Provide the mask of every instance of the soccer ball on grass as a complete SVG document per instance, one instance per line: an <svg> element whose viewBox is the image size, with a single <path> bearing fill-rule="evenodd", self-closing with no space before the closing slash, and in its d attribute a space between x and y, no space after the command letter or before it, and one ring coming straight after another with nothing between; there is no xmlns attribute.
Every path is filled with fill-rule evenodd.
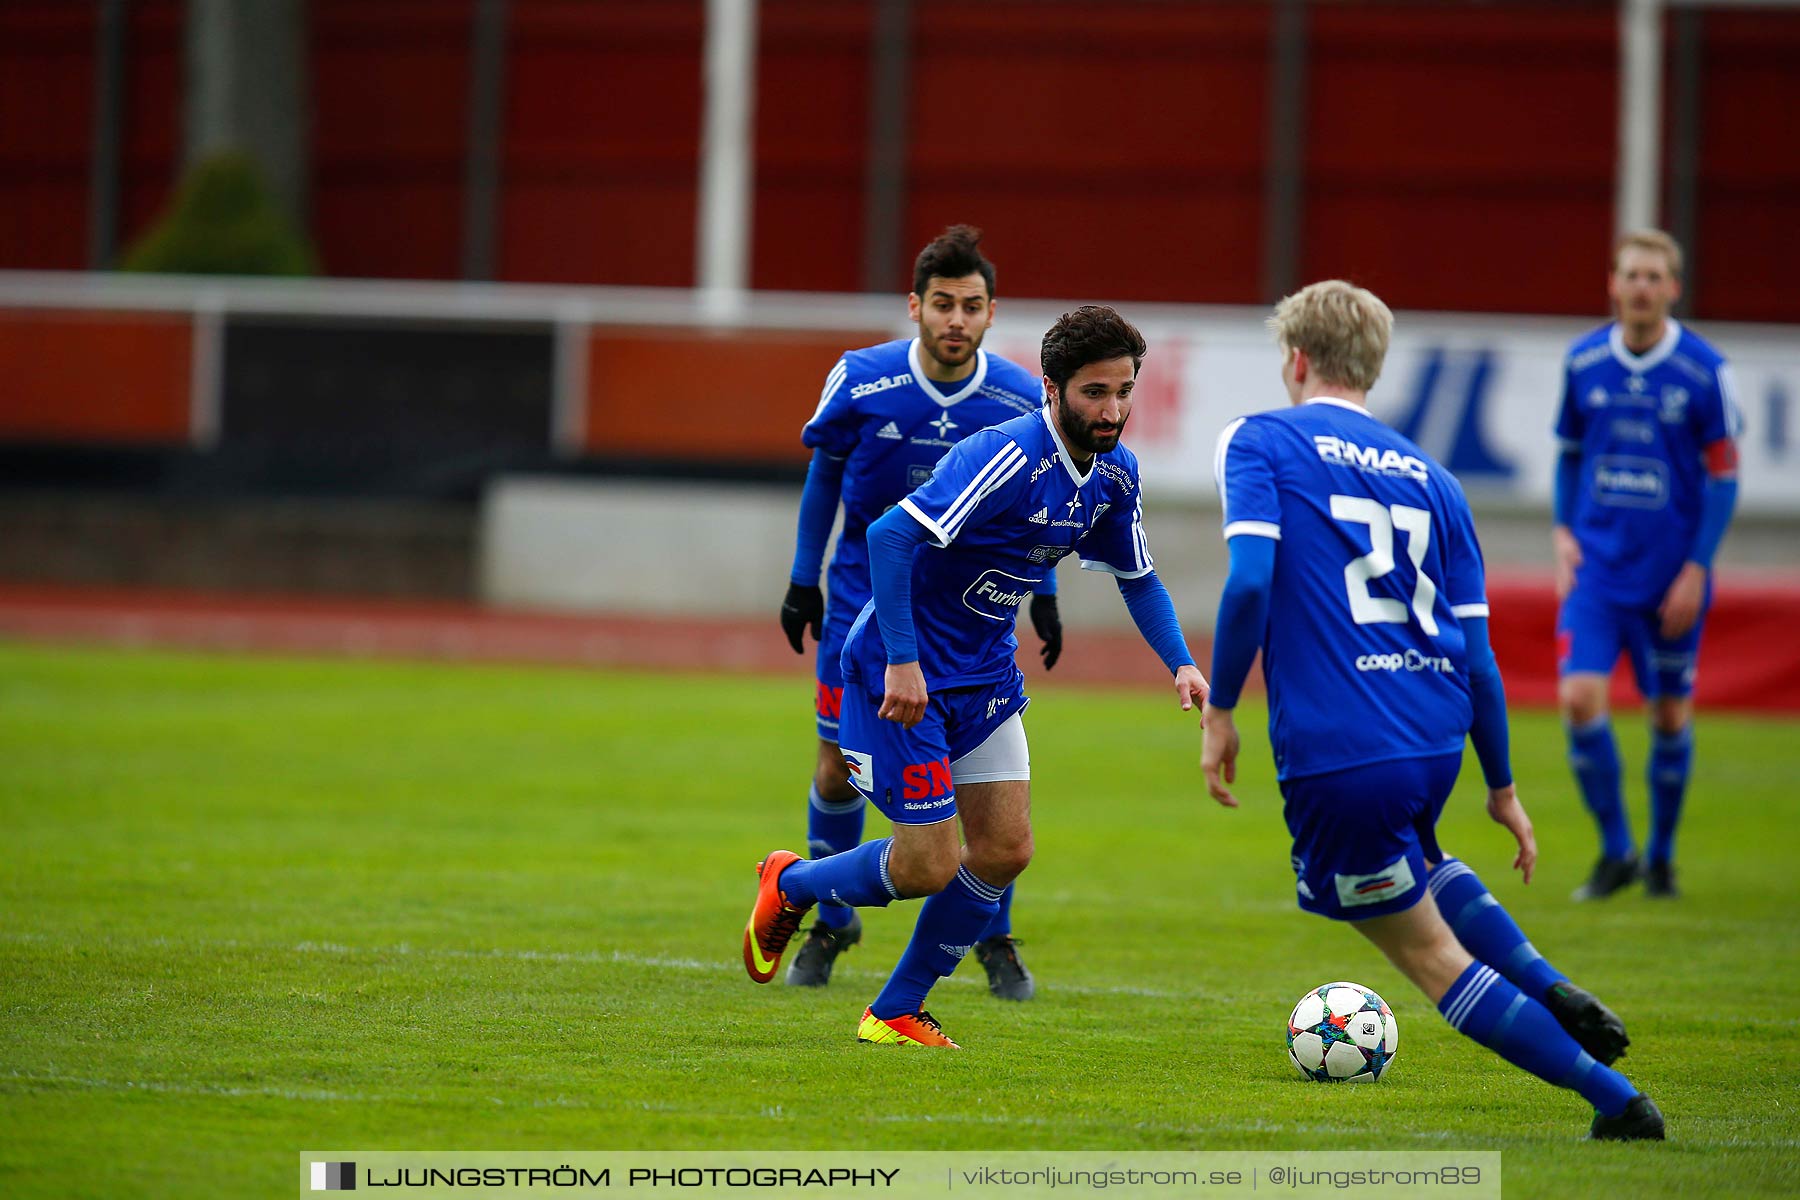
<svg viewBox="0 0 1800 1200"><path fill-rule="evenodd" d="M1353 982L1333 982L1308 991L1295 1006L1287 1024L1287 1047L1291 1063L1308 1080L1323 1082L1379 1080L1391 1064L1397 1051L1398 1027L1390 1008L1376 992Z"/></svg>

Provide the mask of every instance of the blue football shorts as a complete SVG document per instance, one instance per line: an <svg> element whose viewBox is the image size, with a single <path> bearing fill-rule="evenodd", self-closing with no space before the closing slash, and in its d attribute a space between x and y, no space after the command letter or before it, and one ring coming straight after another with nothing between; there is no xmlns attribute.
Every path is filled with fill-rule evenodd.
<svg viewBox="0 0 1800 1200"><path fill-rule="evenodd" d="M1680 698L1692 695L1696 676L1699 644L1711 598L1710 584L1698 620L1681 638L1664 639L1655 607L1639 608L1616 603L1590 589L1575 587L1561 604L1557 622L1558 678L1577 672L1610 675L1622 651L1629 655L1637 686L1642 696Z"/></svg>
<svg viewBox="0 0 1800 1200"><path fill-rule="evenodd" d="M1281 781L1285 818L1293 840L1292 860L1299 907L1336 920L1358 920L1403 911L1417 903L1427 888L1427 864L1442 860L1434 828L1454 785L1463 759L1460 753L1388 761Z"/></svg>
<svg viewBox="0 0 1800 1200"><path fill-rule="evenodd" d="M895 824L933 825L956 815L955 784L1029 777L1028 760L1020 764L1016 752L1007 756L1013 768L994 770L995 763L975 762L971 756L1028 706L1023 673L1014 668L1010 677L996 684L930 691L925 716L911 730L877 716L883 695L854 682L843 690L840 746L854 786Z"/></svg>

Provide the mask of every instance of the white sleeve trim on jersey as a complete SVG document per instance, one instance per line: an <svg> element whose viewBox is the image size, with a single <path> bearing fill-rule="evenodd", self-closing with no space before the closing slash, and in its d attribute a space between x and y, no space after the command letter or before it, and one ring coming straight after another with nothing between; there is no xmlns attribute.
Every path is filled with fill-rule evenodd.
<svg viewBox="0 0 1800 1200"><path fill-rule="evenodd" d="M1489 604L1485 602L1480 602L1452 605L1451 609L1452 615L1458 618L1473 617L1487 618L1490 614Z"/></svg>
<svg viewBox="0 0 1800 1200"><path fill-rule="evenodd" d="M951 535L921 511L912 501L910 497L905 497L898 502L898 506L910 514L932 534L936 544L941 548L947 547L952 539Z"/></svg>
<svg viewBox="0 0 1800 1200"><path fill-rule="evenodd" d="M1131 571L1125 571L1102 561L1083 558L1079 560L1081 569L1102 572L1110 574L1121 580L1141 578L1154 572L1154 565Z"/></svg>
<svg viewBox="0 0 1800 1200"><path fill-rule="evenodd" d="M1223 536L1226 541L1237 535L1245 535L1265 537L1277 541L1281 540L1281 528L1279 524L1272 522L1246 520L1227 523L1223 531Z"/></svg>
<svg viewBox="0 0 1800 1200"><path fill-rule="evenodd" d="M819 417L846 380L848 368L847 359L840 358L829 373L823 386L819 402L812 417L808 420L803 428L810 427Z"/></svg>
<svg viewBox="0 0 1800 1200"><path fill-rule="evenodd" d="M1023 450L1015 443L1009 440L975 475L967 486L945 510L935 524L928 522L928 527L940 530L943 540L941 544L947 546L982 501L1005 483L1025 465L1027 458ZM913 509L923 522L926 515Z"/></svg>
<svg viewBox="0 0 1800 1200"><path fill-rule="evenodd" d="M1727 435L1734 439L1741 437L1743 428L1742 414L1737 401L1737 389L1734 373L1728 364L1721 362L1716 371L1717 384L1724 412L1724 421Z"/></svg>
<svg viewBox="0 0 1800 1200"><path fill-rule="evenodd" d="M1225 509L1228 502L1226 492L1226 461L1229 444L1237 430L1243 426L1247 418L1239 417L1230 422L1222 431L1216 443L1214 465L1215 486L1221 502L1222 520L1229 520L1225 516Z"/></svg>

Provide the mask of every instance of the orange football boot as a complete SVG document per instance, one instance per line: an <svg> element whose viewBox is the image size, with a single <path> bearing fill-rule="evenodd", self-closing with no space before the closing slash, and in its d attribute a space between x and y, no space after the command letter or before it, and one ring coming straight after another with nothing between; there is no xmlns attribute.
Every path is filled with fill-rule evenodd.
<svg viewBox="0 0 1800 1200"><path fill-rule="evenodd" d="M758 984L766 984L774 977L783 954L808 908L789 905L779 887L779 877L784 869L799 860L799 855L778 849L756 865L760 881L755 903L745 928L743 947L744 964L751 979Z"/></svg>
<svg viewBox="0 0 1800 1200"><path fill-rule="evenodd" d="M922 1008L917 1014L899 1016L886 1020L876 1017L870 1009L865 1009L857 1033L857 1040L862 1043L945 1047L960 1050L959 1045L943 1034L939 1022Z"/></svg>

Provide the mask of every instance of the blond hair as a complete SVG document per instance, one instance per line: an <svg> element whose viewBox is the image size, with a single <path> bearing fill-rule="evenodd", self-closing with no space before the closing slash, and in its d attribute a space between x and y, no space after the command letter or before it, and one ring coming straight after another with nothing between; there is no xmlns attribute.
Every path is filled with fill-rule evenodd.
<svg viewBox="0 0 1800 1200"><path fill-rule="evenodd" d="M1625 232L1615 243L1612 258L1612 270L1617 271L1622 253L1627 249L1633 248L1659 252L1664 255L1671 275L1677 279L1681 279L1683 267L1683 252L1678 242L1669 234L1659 229L1647 228Z"/></svg>
<svg viewBox="0 0 1800 1200"><path fill-rule="evenodd" d="M1284 349L1305 352L1313 370L1323 381L1367 392L1378 379L1389 344L1394 317L1388 307L1374 294L1340 279L1317 282L1279 301L1266 323Z"/></svg>

